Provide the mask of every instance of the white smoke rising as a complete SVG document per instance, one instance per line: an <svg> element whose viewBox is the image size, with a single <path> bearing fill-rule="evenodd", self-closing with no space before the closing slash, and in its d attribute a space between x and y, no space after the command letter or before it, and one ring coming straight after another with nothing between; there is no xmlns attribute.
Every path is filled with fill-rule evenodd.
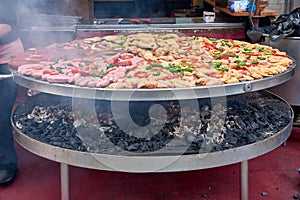
<svg viewBox="0 0 300 200"><path fill-rule="evenodd" d="M75 26L76 20L68 16L58 15L55 14L55 1L51 0L24 0L22 1L18 1L16 9L17 11L18 24L20 31L20 36L25 48L29 48L41 46L46 46L50 44L56 43L67 42L71 40L75 39Z"/></svg>

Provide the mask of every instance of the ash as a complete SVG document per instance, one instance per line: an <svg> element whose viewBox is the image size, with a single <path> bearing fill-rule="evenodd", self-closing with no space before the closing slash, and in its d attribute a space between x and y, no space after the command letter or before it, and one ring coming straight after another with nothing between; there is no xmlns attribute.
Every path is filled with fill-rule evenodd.
<svg viewBox="0 0 300 200"><path fill-rule="evenodd" d="M122 109L113 115L110 106L110 102L104 101L95 101L96 120L85 112L73 111L69 99L46 94L38 94L18 106L14 112L13 119L16 128L25 134L37 140L48 144L67 149L95 153L118 154L140 153L173 154L180 153L187 154L204 153L224 150L254 143L272 136L285 128L292 121L292 114L288 106L280 100L268 97L256 92L243 95L228 97L225 105L221 103L211 104L209 99L198 100L199 108L195 109L188 106L182 107L178 101L147 102L129 102L129 109L131 118L136 126L129 122ZM160 120L155 121L149 113L149 108L154 104L161 105L166 113L166 118L164 122ZM140 127L146 127L151 122L154 128L162 124L160 130L143 129L143 137L139 137ZM122 122L121 128L117 122Z"/></svg>

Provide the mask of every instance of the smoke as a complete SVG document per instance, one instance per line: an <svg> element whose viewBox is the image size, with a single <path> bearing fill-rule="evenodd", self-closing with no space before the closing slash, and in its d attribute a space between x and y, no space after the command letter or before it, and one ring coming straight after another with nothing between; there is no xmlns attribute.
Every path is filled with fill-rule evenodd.
<svg viewBox="0 0 300 200"><path fill-rule="evenodd" d="M18 1L17 8L17 12L18 24L20 29L27 29L32 27L41 26L47 26L51 25L49 20L39 17L39 15L44 14L49 14L52 9L50 5L46 6L46 4L44 4L48 1L28 0L24 0L26 1Z"/></svg>
<svg viewBox="0 0 300 200"><path fill-rule="evenodd" d="M17 10L19 15L28 17L26 16L41 14L53 14L54 12L54 5L53 1L49 0L42 0L44 1L36 0L22 0L24 1L19 0L17 3Z"/></svg>
<svg viewBox="0 0 300 200"><path fill-rule="evenodd" d="M20 37L24 45L25 49L35 47L46 46L55 43L59 43L66 42L76 39L76 34L75 23L79 22L80 18L71 18L68 16L63 16L55 15L55 4L53 0L42 0L44 1L36 0L19 0L15 5L18 23L18 25L20 32Z"/></svg>

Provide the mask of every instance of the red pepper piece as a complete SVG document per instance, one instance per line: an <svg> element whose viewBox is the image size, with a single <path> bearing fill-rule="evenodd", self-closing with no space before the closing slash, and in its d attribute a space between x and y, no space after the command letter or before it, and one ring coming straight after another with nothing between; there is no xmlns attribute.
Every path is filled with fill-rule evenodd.
<svg viewBox="0 0 300 200"><path fill-rule="evenodd" d="M135 77L140 78L146 78L148 74L146 73L148 72L135 72L134 75Z"/></svg>
<svg viewBox="0 0 300 200"><path fill-rule="evenodd" d="M134 58L134 56L129 54L128 55L124 54L126 55L121 55L120 58L124 60Z"/></svg>
<svg viewBox="0 0 300 200"><path fill-rule="evenodd" d="M273 56L276 56L287 57L286 55L277 54L273 54Z"/></svg>
<svg viewBox="0 0 300 200"><path fill-rule="evenodd" d="M212 49L219 50L216 46L216 44L205 43L205 47L209 49Z"/></svg>
<svg viewBox="0 0 300 200"><path fill-rule="evenodd" d="M48 69L50 70L45 70L44 69L43 74L58 75L60 73L56 70L52 70Z"/></svg>
<svg viewBox="0 0 300 200"><path fill-rule="evenodd" d="M122 60L116 59L114 62L115 65L118 66L128 66L132 65L132 61L130 60Z"/></svg>
<svg viewBox="0 0 300 200"><path fill-rule="evenodd" d="M226 60L230 57L223 55L222 55L221 58L222 60Z"/></svg>
<svg viewBox="0 0 300 200"><path fill-rule="evenodd" d="M128 21L135 23L140 23L140 20L138 19L131 19Z"/></svg>

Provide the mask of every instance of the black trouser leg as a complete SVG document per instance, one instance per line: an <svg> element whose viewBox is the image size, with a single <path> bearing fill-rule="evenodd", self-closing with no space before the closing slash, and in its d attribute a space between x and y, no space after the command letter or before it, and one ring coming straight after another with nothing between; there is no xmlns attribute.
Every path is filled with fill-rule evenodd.
<svg viewBox="0 0 300 200"><path fill-rule="evenodd" d="M10 121L11 112L18 92L18 85L13 82L12 78L7 78L9 79L0 80L0 169L12 168L16 167L17 161L17 157L16 152L14 148L14 142L12 132L12 127ZM0 64L0 74L9 74L8 65L6 64Z"/></svg>

